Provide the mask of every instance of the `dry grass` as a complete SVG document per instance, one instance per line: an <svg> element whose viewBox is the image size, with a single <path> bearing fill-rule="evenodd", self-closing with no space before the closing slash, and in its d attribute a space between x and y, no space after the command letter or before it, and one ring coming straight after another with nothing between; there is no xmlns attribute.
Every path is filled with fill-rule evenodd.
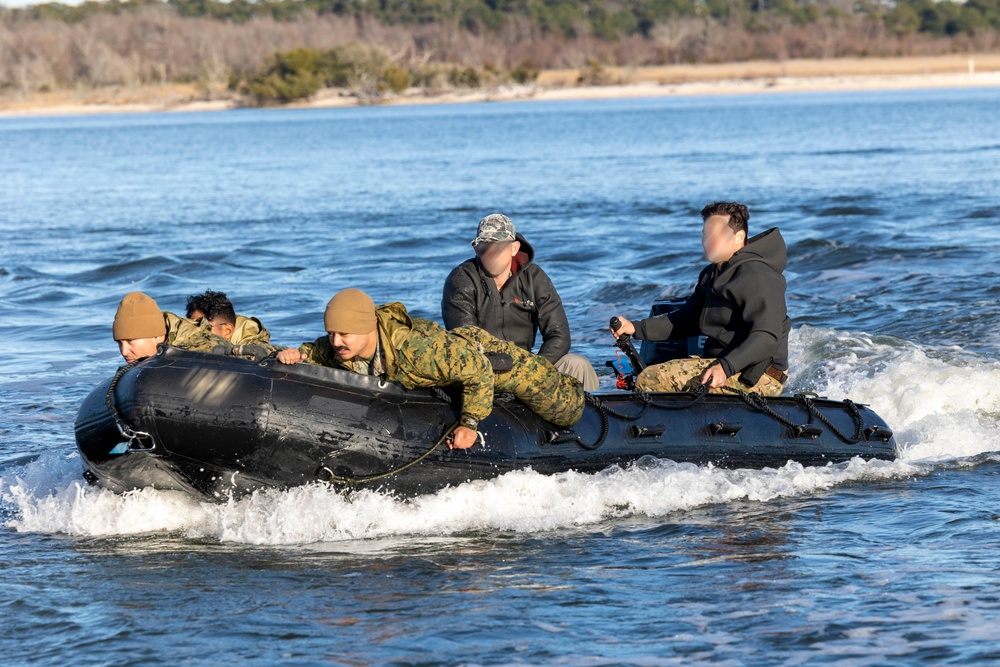
<svg viewBox="0 0 1000 667"><path fill-rule="evenodd" d="M604 67L605 84L624 85L644 83L671 84L749 79L880 76L912 76L934 74L968 74L969 60L973 60L975 73L1000 72L1000 53L978 53L974 54L889 58L857 58L809 59L774 61L754 61L730 63L654 66L633 68L623 67ZM581 69L543 70L536 83L544 87L565 87L576 86L581 76Z"/></svg>
<svg viewBox="0 0 1000 667"><path fill-rule="evenodd" d="M535 85L462 91L445 90L433 93L415 89L384 101L390 104L416 104L528 99L571 99L697 94L750 93L763 92L1000 85L1000 53L901 58L849 58L825 60L757 61L738 63L604 69L605 80L591 86L577 85L585 69L563 69L542 71ZM149 84L128 87L118 86L0 96L0 115L107 113L116 111L133 112L163 110L218 110L236 107L241 102L233 93L211 98L199 84ZM301 107L348 106L359 104L359 99L344 90L323 90L312 100L296 104ZM969 58L974 59L976 76L969 77Z"/></svg>

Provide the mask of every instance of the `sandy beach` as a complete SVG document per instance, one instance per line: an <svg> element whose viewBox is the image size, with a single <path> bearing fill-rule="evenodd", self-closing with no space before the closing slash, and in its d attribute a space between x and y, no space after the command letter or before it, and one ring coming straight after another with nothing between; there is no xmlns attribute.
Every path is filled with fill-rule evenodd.
<svg viewBox="0 0 1000 667"><path fill-rule="evenodd" d="M628 98L670 96L753 94L1000 86L1000 54L967 54L927 57L771 61L634 68L603 68L597 75L598 85L580 85L581 70L543 70L534 84L439 92L411 89L399 95L381 99L374 103L388 105L466 103L494 101L530 101ZM161 84L127 88L58 91L0 98L0 117L152 112L157 111L219 111L240 107L240 99L219 93L214 100L195 84ZM360 99L346 90L325 89L309 100L279 108L320 108L356 106L373 103Z"/></svg>

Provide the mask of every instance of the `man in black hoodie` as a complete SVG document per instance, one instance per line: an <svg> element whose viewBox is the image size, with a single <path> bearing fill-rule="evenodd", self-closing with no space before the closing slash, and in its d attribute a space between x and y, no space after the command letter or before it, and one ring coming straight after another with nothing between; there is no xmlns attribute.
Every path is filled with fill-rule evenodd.
<svg viewBox="0 0 1000 667"><path fill-rule="evenodd" d="M709 265L701 271L694 292L679 309L668 314L632 323L620 317L622 325L613 335L629 334L640 340L663 340L701 335L707 337L703 357L675 360L647 367L637 379L637 388L646 391L690 391L701 383L718 392L724 385L769 396L779 396L788 377L788 336L792 324L786 313L784 268L787 260L786 246L778 229L773 228L747 240L749 213L745 205L718 201L700 211L704 221L702 243Z"/></svg>
<svg viewBox="0 0 1000 667"><path fill-rule="evenodd" d="M534 250L521 234L517 233L511 220L503 214L492 214L480 221L476 236L472 243L477 256L462 263L451 272L445 282L442 299L442 315L446 328L450 330L465 326L478 326L499 339L512 342L530 352L534 346L537 333L541 331L542 343L537 353L546 358L561 372L579 380L587 392L598 389L598 379L589 361L583 356L569 353L571 341L567 317L559 297L551 281L542 269L533 263Z"/></svg>

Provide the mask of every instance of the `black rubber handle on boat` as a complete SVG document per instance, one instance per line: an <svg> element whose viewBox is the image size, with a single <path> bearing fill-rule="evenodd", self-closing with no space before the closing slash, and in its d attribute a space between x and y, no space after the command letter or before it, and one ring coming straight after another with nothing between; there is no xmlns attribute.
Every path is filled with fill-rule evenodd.
<svg viewBox="0 0 1000 667"><path fill-rule="evenodd" d="M631 341L631 336L628 334L622 334L617 337L616 346L624 352L629 359L635 372L638 373L645 369L645 364L635 349ZM610 323L612 330L616 332L621 328L622 324L619 318L616 316L611 318Z"/></svg>

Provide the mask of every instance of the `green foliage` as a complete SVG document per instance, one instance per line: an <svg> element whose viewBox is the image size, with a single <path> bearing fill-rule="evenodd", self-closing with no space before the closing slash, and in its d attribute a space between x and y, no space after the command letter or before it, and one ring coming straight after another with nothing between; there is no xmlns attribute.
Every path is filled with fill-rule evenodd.
<svg viewBox="0 0 1000 667"><path fill-rule="evenodd" d="M522 63L510 71L510 78L516 83L523 85L534 82L539 77L539 70L530 68Z"/></svg>
<svg viewBox="0 0 1000 667"><path fill-rule="evenodd" d="M323 80L319 74L319 55L316 51L302 48L291 51L274 53L268 60L264 69L248 82L245 89L259 104L265 104L278 102L285 103L310 97L322 87Z"/></svg>
<svg viewBox="0 0 1000 667"><path fill-rule="evenodd" d="M406 66L393 62L385 51L370 45L350 44L330 50L322 51L304 48L272 54L261 69L244 81L231 74L228 84L229 90L240 90L259 105L292 102L310 97L323 87L346 88L365 100L376 100L388 93L401 93L413 85L435 90L446 87L459 88L478 88L512 81L523 84L533 82L540 72L522 64L508 72L489 64L482 68L466 67L440 64Z"/></svg>
<svg viewBox="0 0 1000 667"><path fill-rule="evenodd" d="M380 90L396 93L400 93L410 87L411 83L411 78L409 72L405 69L397 65L391 64L383 70L380 81Z"/></svg>
<svg viewBox="0 0 1000 667"><path fill-rule="evenodd" d="M462 88L477 88L481 86L483 78L478 70L472 67L460 68L457 67L450 70L448 78L449 82L453 87Z"/></svg>

